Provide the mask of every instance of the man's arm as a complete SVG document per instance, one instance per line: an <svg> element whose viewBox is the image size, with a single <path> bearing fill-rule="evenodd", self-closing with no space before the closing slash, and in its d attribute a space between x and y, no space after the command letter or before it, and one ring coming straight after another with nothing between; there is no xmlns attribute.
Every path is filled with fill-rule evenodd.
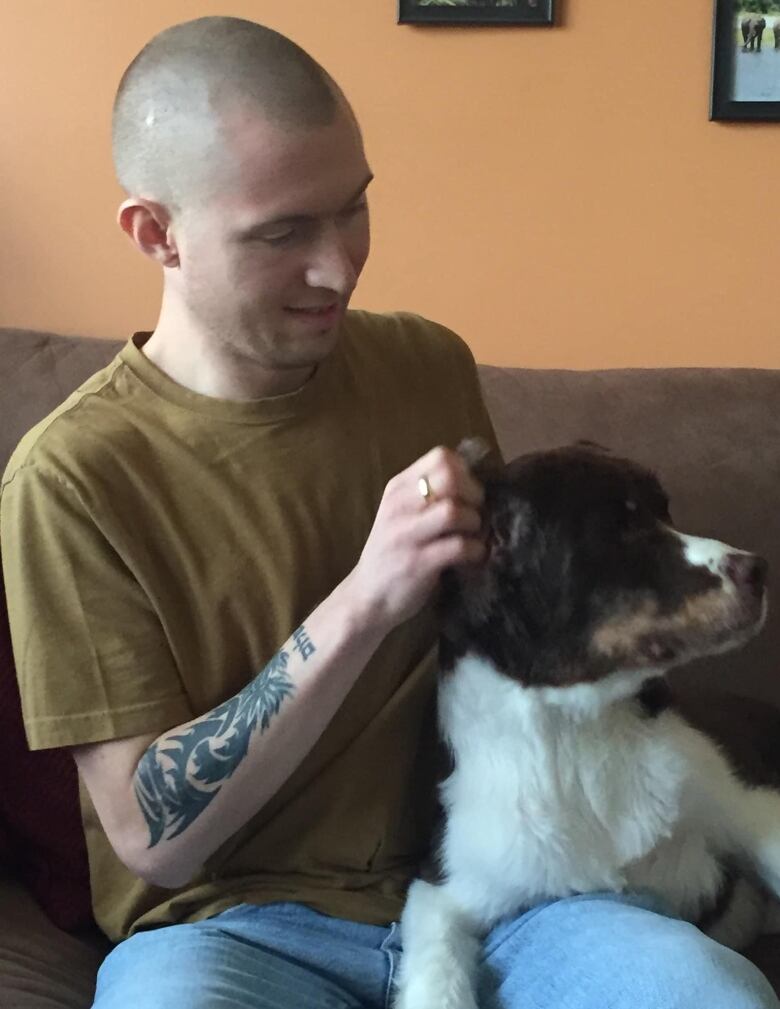
<svg viewBox="0 0 780 1009"><path fill-rule="evenodd" d="M482 491L454 452L437 448L390 481L383 496L372 531L356 568L316 609L244 690L212 710L159 736L140 736L72 748L74 757L109 840L120 858L136 875L159 886L178 887L191 879L211 854L265 805L310 751L388 631L417 612L432 592L443 569L452 565L479 562L485 550L479 535ZM426 476L435 497L426 504L417 488L421 476Z"/></svg>

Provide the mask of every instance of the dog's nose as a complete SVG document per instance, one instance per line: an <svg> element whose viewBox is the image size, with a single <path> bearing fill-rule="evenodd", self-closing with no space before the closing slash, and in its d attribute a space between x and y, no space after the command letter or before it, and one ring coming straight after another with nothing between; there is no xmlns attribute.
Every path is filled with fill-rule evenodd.
<svg viewBox="0 0 780 1009"><path fill-rule="evenodd" d="M738 588L751 588L758 594L766 585L768 570L768 563L763 557L747 553L732 553L725 558L725 572Z"/></svg>

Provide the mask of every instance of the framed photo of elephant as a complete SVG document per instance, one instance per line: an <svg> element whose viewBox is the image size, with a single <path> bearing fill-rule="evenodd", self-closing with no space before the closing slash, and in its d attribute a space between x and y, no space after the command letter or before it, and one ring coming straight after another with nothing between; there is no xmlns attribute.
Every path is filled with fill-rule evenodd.
<svg viewBox="0 0 780 1009"><path fill-rule="evenodd" d="M780 0L755 0L752 4L739 0L715 0L712 59L712 75L710 120L727 120L780 121Z"/></svg>
<svg viewBox="0 0 780 1009"><path fill-rule="evenodd" d="M555 0L399 0L398 24L479 25L526 25L549 26L554 24Z"/></svg>

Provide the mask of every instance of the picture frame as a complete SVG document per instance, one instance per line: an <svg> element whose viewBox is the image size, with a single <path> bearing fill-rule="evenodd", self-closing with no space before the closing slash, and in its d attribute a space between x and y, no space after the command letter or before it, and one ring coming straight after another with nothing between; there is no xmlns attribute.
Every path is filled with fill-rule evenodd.
<svg viewBox="0 0 780 1009"><path fill-rule="evenodd" d="M712 65L710 107L710 121L780 121L780 2L755 2L751 5L743 0L715 0L713 16Z"/></svg>
<svg viewBox="0 0 780 1009"><path fill-rule="evenodd" d="M502 25L553 26L555 19L555 0L399 0L398 24L461 25Z"/></svg>

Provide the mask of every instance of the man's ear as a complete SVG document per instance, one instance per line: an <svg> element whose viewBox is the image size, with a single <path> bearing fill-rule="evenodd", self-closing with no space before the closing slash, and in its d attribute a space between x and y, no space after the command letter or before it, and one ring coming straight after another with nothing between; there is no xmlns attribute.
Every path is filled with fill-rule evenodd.
<svg viewBox="0 0 780 1009"><path fill-rule="evenodd" d="M179 256L176 242L171 230L171 217L168 211L162 204L141 198L131 197L122 203L118 212L118 222L120 227L142 253L164 267L174 268L179 265Z"/></svg>

